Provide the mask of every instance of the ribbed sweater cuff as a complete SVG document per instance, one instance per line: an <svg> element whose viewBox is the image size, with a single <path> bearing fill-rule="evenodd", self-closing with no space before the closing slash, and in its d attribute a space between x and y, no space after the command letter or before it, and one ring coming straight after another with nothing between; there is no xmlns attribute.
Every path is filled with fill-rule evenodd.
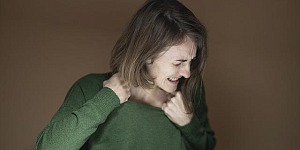
<svg viewBox="0 0 300 150"><path fill-rule="evenodd" d="M95 104L99 106L99 107L104 109L107 108L115 107L120 105L120 102L118 97L115 93L114 91L109 88L105 87L104 87L95 95L94 99L98 99L97 100Z"/></svg>
<svg viewBox="0 0 300 150"><path fill-rule="evenodd" d="M202 135L201 124L200 119L199 121L198 117L195 116L197 115L194 115L190 123L187 124L183 126L180 126L178 127L185 136L189 136L193 135L197 136Z"/></svg>
<svg viewBox="0 0 300 150"><path fill-rule="evenodd" d="M106 118L116 107L120 106L119 98L118 97L115 93L114 91L109 88L105 87L104 87L89 101L87 101L93 103L94 106L96 106L96 109L99 115Z"/></svg>

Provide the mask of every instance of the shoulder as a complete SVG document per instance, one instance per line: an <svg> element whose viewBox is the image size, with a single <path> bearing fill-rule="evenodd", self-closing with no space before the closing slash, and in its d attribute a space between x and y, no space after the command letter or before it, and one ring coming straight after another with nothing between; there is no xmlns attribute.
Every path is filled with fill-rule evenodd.
<svg viewBox="0 0 300 150"><path fill-rule="evenodd" d="M75 85L80 88L86 99L90 99L91 98L103 88L103 82L111 77L111 73L103 73L99 74L95 73L90 73L92 74L88 74L82 77L78 80L76 81Z"/></svg>
<svg viewBox="0 0 300 150"><path fill-rule="evenodd" d="M111 73L90 73L92 74L88 74L80 78L77 82L77 83L81 85L82 84L102 84L103 82L103 81L107 80L112 76Z"/></svg>

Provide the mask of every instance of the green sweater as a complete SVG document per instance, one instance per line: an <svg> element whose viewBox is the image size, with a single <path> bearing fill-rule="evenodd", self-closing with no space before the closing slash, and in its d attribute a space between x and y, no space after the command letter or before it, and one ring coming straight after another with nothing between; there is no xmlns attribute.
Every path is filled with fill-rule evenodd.
<svg viewBox="0 0 300 150"><path fill-rule="evenodd" d="M145 104L132 101L128 101L121 105L116 94L110 89L102 86L102 82L110 78L111 74L91 74L82 78L75 83L69 91L64 102L49 124L47 125L39 135L36 144L35 149L40 150L76 150L80 149L101 150L183 150L187 149L202 150L214 149L215 143L214 133L210 128L207 117L207 108L205 103L204 94L199 94L205 92L198 92L199 107L190 123L181 127L174 124L166 117L161 109L156 107Z"/></svg>

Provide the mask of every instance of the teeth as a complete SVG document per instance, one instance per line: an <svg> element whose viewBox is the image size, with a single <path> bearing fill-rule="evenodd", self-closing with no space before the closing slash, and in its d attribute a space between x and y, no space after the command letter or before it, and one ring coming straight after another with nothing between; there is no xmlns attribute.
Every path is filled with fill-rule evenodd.
<svg viewBox="0 0 300 150"><path fill-rule="evenodd" d="M173 78L169 78L169 80L173 81L177 81L178 79L179 78L171 77Z"/></svg>

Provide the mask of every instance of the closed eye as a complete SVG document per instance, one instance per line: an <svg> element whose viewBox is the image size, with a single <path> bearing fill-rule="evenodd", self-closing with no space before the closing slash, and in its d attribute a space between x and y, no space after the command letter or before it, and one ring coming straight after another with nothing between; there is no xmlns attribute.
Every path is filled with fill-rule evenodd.
<svg viewBox="0 0 300 150"><path fill-rule="evenodd" d="M178 62L186 62L188 60L175 60Z"/></svg>
<svg viewBox="0 0 300 150"><path fill-rule="evenodd" d="M183 63L181 62L177 62L173 63L175 66L179 66Z"/></svg>
<svg viewBox="0 0 300 150"><path fill-rule="evenodd" d="M176 60L176 63L173 64L178 66L185 62L189 61L187 60Z"/></svg>
<svg viewBox="0 0 300 150"><path fill-rule="evenodd" d="M194 59L190 60L192 61L184 60L175 60L177 61L173 64L176 66L180 66L182 63L188 62L189 66L193 60L194 62Z"/></svg>

